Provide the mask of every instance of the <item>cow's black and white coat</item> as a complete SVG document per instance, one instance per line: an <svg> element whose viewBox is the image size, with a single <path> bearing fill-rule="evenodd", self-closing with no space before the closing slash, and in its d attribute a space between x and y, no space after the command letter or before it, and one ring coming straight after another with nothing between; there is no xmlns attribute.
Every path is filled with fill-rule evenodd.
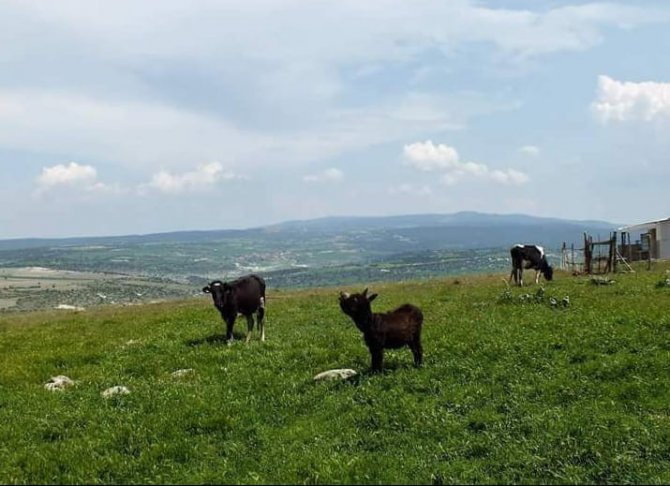
<svg viewBox="0 0 670 486"><path fill-rule="evenodd" d="M536 269L536 274L535 283L539 283L540 274L543 274L547 281L551 281L553 277L553 268L549 265L543 248L535 245L524 245L518 244L511 248L510 252L512 260L512 271L509 280L515 279L513 281L521 287L523 284L523 269Z"/></svg>
<svg viewBox="0 0 670 486"><path fill-rule="evenodd" d="M203 292L211 294L216 307L226 324L226 339L229 344L233 341L233 327L238 314L245 316L247 323L247 333L246 340L249 341L254 325L254 318L252 314L256 313L256 319L261 336L261 340L265 342L265 281L257 275L249 275L230 282L214 281L203 288Z"/></svg>

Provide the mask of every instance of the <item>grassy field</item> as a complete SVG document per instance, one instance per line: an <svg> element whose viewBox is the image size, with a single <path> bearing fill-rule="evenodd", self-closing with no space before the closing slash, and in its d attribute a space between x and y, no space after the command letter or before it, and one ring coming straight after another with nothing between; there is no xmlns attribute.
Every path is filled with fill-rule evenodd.
<svg viewBox="0 0 670 486"><path fill-rule="evenodd" d="M559 275L542 298L535 298L536 285L506 293L500 275L369 286L380 295L372 308L383 311L408 301L424 309L425 365L415 370L409 349L387 352L385 373L369 374L369 356L355 327L338 309L336 289L271 293L268 298L268 342L223 344L223 324L208 298L132 307L102 307L81 312L13 314L0 317L0 483L481 483L670 483L670 287L655 287L669 266L616 277L613 285L594 286L589 279ZM362 373L351 382L314 383L312 377L323 370L351 366ZM47 392L42 385L52 376L65 374L78 383L64 392ZM132 394L105 400L100 392L114 385L127 385ZM194 375L176 380L170 373L180 368L194 368ZM235 328L242 339L243 320ZM568 295L569 307L560 303Z"/></svg>

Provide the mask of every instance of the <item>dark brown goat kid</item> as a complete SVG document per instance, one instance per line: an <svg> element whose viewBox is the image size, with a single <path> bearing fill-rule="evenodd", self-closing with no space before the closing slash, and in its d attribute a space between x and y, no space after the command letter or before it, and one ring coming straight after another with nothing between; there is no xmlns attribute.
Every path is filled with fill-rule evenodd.
<svg viewBox="0 0 670 486"><path fill-rule="evenodd" d="M381 371L383 363L384 349L393 349L408 346L412 351L414 358L414 362L417 367L421 365L423 353L421 342L421 332L423 321L423 315L420 309L410 304L406 304L391 312L385 313L372 313L370 304L377 296L377 294L367 295L367 287L363 293L357 294L340 293L339 303L343 312L351 318L364 336L364 340L370 351L373 371Z"/></svg>
<svg viewBox="0 0 670 486"><path fill-rule="evenodd" d="M238 314L245 315L247 322L247 331L246 342L250 340L254 325L253 313L256 313L256 319L261 335L261 341L265 341L265 295L266 285L264 279L256 275L249 275L230 282L223 282L219 280L212 282L203 288L203 292L211 294L215 306L226 324L226 342L231 345L233 338L233 327Z"/></svg>

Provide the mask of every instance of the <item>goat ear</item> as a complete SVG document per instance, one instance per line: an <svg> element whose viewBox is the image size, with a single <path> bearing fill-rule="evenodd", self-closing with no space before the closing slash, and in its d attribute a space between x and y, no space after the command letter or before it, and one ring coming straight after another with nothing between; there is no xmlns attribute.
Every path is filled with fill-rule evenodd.
<svg viewBox="0 0 670 486"><path fill-rule="evenodd" d="M373 293L375 294L371 294L367 299L368 299L368 302L372 302L373 300L377 298L378 294L377 293Z"/></svg>
<svg viewBox="0 0 670 486"><path fill-rule="evenodd" d="M204 286L206 287L203 287L202 291L205 293L211 293L211 290L209 286Z"/></svg>
<svg viewBox="0 0 670 486"><path fill-rule="evenodd" d="M368 288L365 288L365 289L362 293L363 296L367 296Z"/></svg>

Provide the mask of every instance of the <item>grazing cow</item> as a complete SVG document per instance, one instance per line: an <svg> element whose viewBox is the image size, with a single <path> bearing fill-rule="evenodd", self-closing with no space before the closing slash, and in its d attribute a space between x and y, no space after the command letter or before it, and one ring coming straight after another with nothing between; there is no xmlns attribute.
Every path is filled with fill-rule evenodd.
<svg viewBox="0 0 670 486"><path fill-rule="evenodd" d="M541 272L547 281L551 281L553 277L553 268L548 264L544 250L542 247L534 245L524 245L516 244L510 251L513 267L509 281L511 282L513 278L516 284L523 287L523 273L524 263L526 269L536 269L536 276L535 281L538 285Z"/></svg>
<svg viewBox="0 0 670 486"><path fill-rule="evenodd" d="M376 372L382 370L384 349L390 349L408 346L413 353L415 366L421 366L423 352L421 344L421 332L423 321L423 315L420 309L410 304L406 304L391 312L385 313L372 313L370 303L377 297L377 293L367 296L367 287L362 294L356 294L340 293L339 303L342 311L352 319L357 327L363 334L364 340L371 354L372 370Z"/></svg>
<svg viewBox="0 0 670 486"><path fill-rule="evenodd" d="M226 324L226 339L229 345L233 340L233 327L238 314L245 316L247 320L247 329L246 342L250 340L254 325L253 313L257 314L257 322L261 335L261 340L265 342L265 325L264 321L265 309L265 281L257 275L249 275L230 282L214 281L203 288L203 292L211 294L216 307Z"/></svg>

